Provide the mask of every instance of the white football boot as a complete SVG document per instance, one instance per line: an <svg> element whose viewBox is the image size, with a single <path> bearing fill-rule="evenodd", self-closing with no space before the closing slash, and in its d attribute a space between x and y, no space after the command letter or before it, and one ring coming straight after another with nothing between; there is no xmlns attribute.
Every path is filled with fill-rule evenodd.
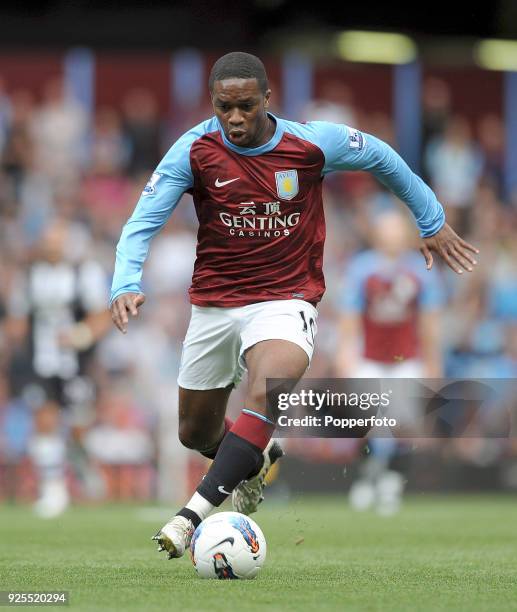
<svg viewBox="0 0 517 612"><path fill-rule="evenodd" d="M192 537L195 530L192 521L182 516L175 515L169 522L167 522L156 535L152 537L152 540L157 541L159 545L158 551L161 552L165 550L168 552L168 559L183 557L185 550L189 548Z"/></svg>
<svg viewBox="0 0 517 612"><path fill-rule="evenodd" d="M259 505L263 500L263 490L266 485L265 478L272 465L285 454L277 441L272 439L263 451L264 461L263 465L257 475L247 480L243 480L232 492L232 502L233 510L242 514L249 515L257 511Z"/></svg>

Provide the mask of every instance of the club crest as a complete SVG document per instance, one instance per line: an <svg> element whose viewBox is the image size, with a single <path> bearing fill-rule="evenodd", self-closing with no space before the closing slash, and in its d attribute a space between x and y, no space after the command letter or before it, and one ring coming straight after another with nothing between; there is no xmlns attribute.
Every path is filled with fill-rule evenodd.
<svg viewBox="0 0 517 612"><path fill-rule="evenodd" d="M291 200L298 194L299 188L297 170L287 170L283 171L275 172L275 176L278 196L285 200Z"/></svg>

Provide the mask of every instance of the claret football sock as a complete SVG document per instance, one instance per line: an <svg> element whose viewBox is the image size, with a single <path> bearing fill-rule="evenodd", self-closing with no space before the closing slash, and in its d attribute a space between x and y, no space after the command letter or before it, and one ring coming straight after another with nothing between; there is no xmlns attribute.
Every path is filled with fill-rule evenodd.
<svg viewBox="0 0 517 612"><path fill-rule="evenodd" d="M259 413L245 409L235 422L231 429L222 441L215 458L207 474L196 490L200 495L214 506L219 506L242 480L247 479L250 475L258 473L263 463L263 451L271 438L275 427L273 422Z"/></svg>
<svg viewBox="0 0 517 612"><path fill-rule="evenodd" d="M234 423L232 420L227 417L224 420L224 430L223 434L221 438L215 446L211 448L201 452L202 455L210 459L214 459L216 455L220 445L222 441L226 435L231 429Z"/></svg>
<svg viewBox="0 0 517 612"><path fill-rule="evenodd" d="M254 445L260 448L261 452L264 450L272 436L276 425L267 417L255 411L247 409L243 409L241 414L234 423L230 431L234 434Z"/></svg>

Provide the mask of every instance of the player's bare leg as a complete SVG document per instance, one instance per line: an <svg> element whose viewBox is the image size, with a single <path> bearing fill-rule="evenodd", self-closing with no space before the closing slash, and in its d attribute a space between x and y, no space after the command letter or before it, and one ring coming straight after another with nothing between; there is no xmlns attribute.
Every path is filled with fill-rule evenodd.
<svg viewBox="0 0 517 612"><path fill-rule="evenodd" d="M225 417L228 401L233 385L223 388L219 388L207 390L195 390L179 388L179 439L184 446L198 451L209 458L213 459L224 436L233 423Z"/></svg>
<svg viewBox="0 0 517 612"><path fill-rule="evenodd" d="M267 340L258 343L249 349L245 355L249 378L244 410L220 444L213 463L191 499L162 529L154 538L159 544L161 550L166 550L170 558L182 556L189 545L194 529L214 508L219 506L243 480L247 480L250 476L262 474L265 465L264 452L270 442L275 425L267 415L266 378L287 378L297 380L302 376L308 365L308 357L304 350L295 344L284 340ZM259 498L263 488L263 477L257 481L261 485Z"/></svg>

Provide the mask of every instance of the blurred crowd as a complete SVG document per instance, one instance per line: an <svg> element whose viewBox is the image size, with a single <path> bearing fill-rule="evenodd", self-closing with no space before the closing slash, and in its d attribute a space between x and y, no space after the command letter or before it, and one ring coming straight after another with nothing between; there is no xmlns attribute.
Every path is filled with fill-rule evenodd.
<svg viewBox="0 0 517 612"><path fill-rule="evenodd" d="M72 495L82 498L148 498L156 495L156 474L160 464L159 444L161 423L176 406L176 377L190 309L187 297L195 253L197 224L190 196L185 196L166 226L154 240L144 274L146 303L125 337L114 329L106 310L116 245L122 227L159 159L180 132L211 113L209 107L181 113L181 119L160 116L152 91L137 89L128 91L120 108L96 108L92 116L66 95L62 80L54 78L40 91L14 90L0 80L0 497L35 498L37 475L33 464L43 463L47 471L60 464L59 454L68 453ZM474 123L456 112L446 83L432 77L424 83L422 173L446 207L450 225L481 250L476 274L457 277L436 260L436 280L444 297L438 313L439 353L435 358L433 375L452 377L517 377L517 201L503 191L504 127L500 113L487 114ZM325 179L327 231L325 262L327 293L319 308L317 348L309 375L315 377L350 375L339 359L341 337L335 333L340 324L346 270L359 252L377 247L372 234L373 219L381 212L403 207L367 173L343 173ZM386 112L364 113L345 83L329 83L320 98L311 102L297 120L323 119L350 124L396 146L393 122ZM292 440L290 452L323 461L351 460L350 443L342 441L298 445ZM511 441L502 441L486 460L486 450L460 442L442 451L472 462L497 461L511 453ZM65 448L45 447L45 434L64 430ZM240 410L241 396L237 389L229 409ZM418 246L415 230L407 238L407 250Z"/></svg>

